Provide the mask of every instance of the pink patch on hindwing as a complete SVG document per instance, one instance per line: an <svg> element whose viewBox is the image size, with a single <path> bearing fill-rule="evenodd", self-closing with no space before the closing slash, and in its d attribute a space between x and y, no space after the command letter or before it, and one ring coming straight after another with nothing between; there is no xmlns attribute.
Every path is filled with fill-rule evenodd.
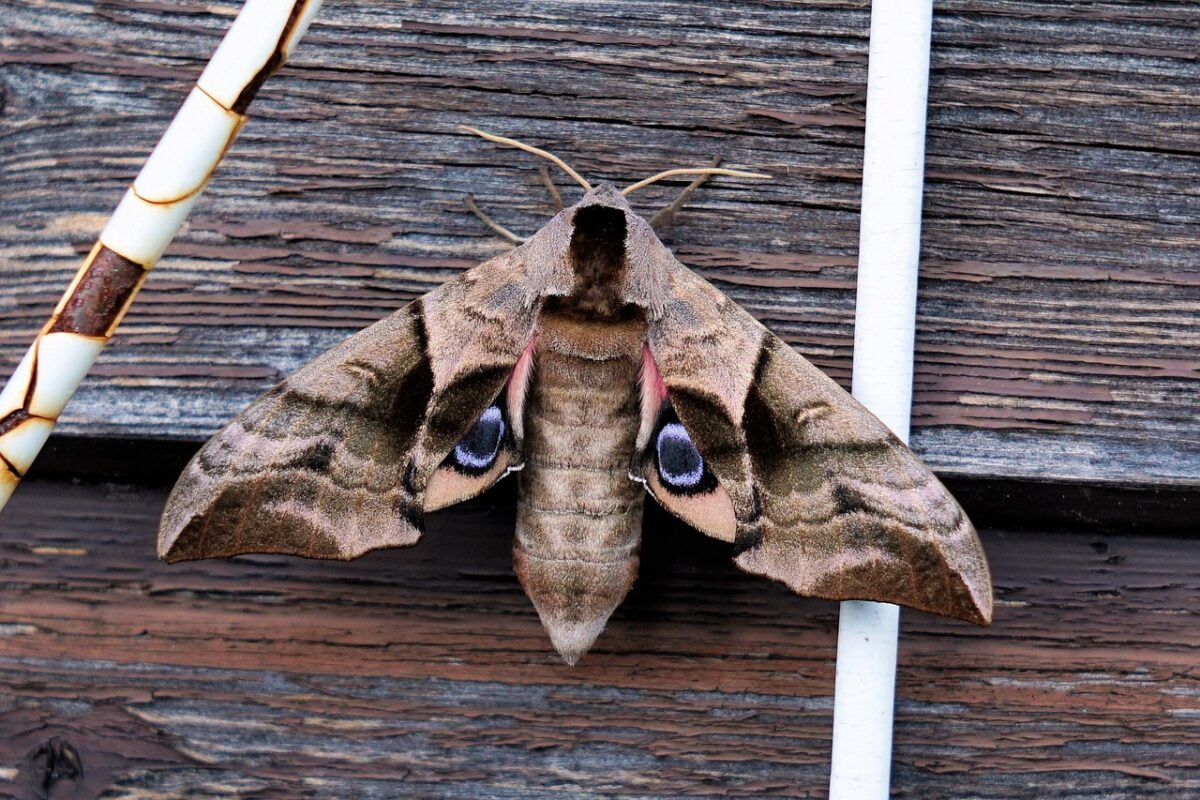
<svg viewBox="0 0 1200 800"><path fill-rule="evenodd" d="M509 419L515 438L519 441L523 439L523 409L526 396L532 376L534 351L538 336L536 332L531 338L516 363L507 385L506 392L506 402Z"/></svg>
<svg viewBox="0 0 1200 800"><path fill-rule="evenodd" d="M640 427L636 441L637 450L641 451L646 446L658 420L659 413L667 396L666 386L654 360L648 344L643 344L642 367L640 376L641 400Z"/></svg>

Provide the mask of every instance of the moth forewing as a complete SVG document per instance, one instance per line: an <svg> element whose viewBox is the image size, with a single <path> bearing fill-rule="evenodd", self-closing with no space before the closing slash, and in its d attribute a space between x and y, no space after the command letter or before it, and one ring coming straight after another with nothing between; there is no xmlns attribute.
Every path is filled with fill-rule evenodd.
<svg viewBox="0 0 1200 800"><path fill-rule="evenodd" d="M194 457L169 497L159 530L159 554L171 560L260 552L284 553L323 558L355 558L375 548L412 545L419 539L428 483L457 442L496 399L531 335L533 316L519 294L498 292L518 270L511 252L478 266L316 358L258 400L213 438ZM438 343L457 342L452 349Z"/></svg>

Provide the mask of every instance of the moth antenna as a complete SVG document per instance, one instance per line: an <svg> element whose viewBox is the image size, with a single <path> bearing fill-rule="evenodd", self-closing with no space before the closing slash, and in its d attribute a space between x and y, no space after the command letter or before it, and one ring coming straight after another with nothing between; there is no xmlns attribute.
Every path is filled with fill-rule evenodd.
<svg viewBox="0 0 1200 800"><path fill-rule="evenodd" d="M708 168L683 168L667 170L633 184L622 190L623 195L628 196L633 192L648 185L667 178L683 175L722 175L736 177L751 178L772 179L772 175L731 169L707 167Z"/></svg>
<svg viewBox="0 0 1200 800"><path fill-rule="evenodd" d="M690 195L708 180L711 175L706 173L698 176L676 196L674 200L656 213L649 223L653 230L658 231L672 223L674 216L684 204ZM710 162L709 167L719 167L722 161L722 157L716 155Z"/></svg>
<svg viewBox="0 0 1200 800"><path fill-rule="evenodd" d="M546 167L541 165L539 172L543 183L551 197L551 200L556 214L563 209L564 205L561 195L552 180Z"/></svg>
<svg viewBox="0 0 1200 800"><path fill-rule="evenodd" d="M537 148L514 139L491 134L467 125L460 125L459 130L473 134L495 143L517 148L548 160L559 167L583 187L585 191L591 191L593 187L587 180L560 158L547 151Z"/></svg>
<svg viewBox="0 0 1200 800"><path fill-rule="evenodd" d="M464 199L469 210L483 222L489 228L504 238L517 245L523 244L525 239L514 233L510 230L496 222L478 207L472 196L468 194Z"/></svg>

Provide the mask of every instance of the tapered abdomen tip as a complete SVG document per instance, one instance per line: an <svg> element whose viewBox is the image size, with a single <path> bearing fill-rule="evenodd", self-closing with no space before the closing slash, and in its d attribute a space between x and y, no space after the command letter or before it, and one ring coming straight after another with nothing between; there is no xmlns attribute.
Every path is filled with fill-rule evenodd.
<svg viewBox="0 0 1200 800"><path fill-rule="evenodd" d="M551 618L542 613L539 608L539 615L555 649L568 665L574 666L582 656L586 654L605 627L609 614L589 621L571 621Z"/></svg>
<svg viewBox="0 0 1200 800"><path fill-rule="evenodd" d="M591 647L604 628L611 614L625 597L635 581L638 561L635 556L611 562L595 562L565 558L542 559L516 548L514 555L515 570L527 594L534 605L554 647L566 663L573 666Z"/></svg>

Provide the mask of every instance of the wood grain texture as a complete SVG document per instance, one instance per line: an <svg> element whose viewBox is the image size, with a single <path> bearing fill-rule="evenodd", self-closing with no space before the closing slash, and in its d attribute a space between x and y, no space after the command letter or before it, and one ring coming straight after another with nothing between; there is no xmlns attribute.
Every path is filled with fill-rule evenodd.
<svg viewBox="0 0 1200 800"><path fill-rule="evenodd" d="M574 669L561 664L510 569L513 492L494 492L469 507L432 516L426 537L413 549L376 552L357 562L314 562L278 556L166 565L153 560L154 525L165 491L31 482L13 500L0 542L0 796L29 798L30 754L56 735L76 749L91 788L76 798L191 797L522 798L821 797L827 781L836 604L796 599L780 586L741 574L728 561L730 550L649 509L641 579L591 653ZM905 614L899 675L894 797L1101 800L1196 797L1200 790L1200 689L1196 666L1200 580L1194 540L987 530L983 535L999 587L996 623L986 630L913 612Z"/></svg>
<svg viewBox="0 0 1200 800"><path fill-rule="evenodd" d="M63 434L204 438L279 377L346 335L504 247L464 209L468 190L506 225L528 234L550 215L531 159L454 132L469 122L553 148L594 179L633 180L665 167L703 164L713 154L777 174L771 185L715 179L668 230L667 245L837 379L848 382L868 20L866 2L741 3L628 0L600 5L358 1L329 3L288 67L264 88L253 118L62 423ZM1200 479L1199 183L1200 63L1195 53L1196 8L1167 0L1065 5L1005 0L948 0L935 14L923 275L919 309L914 445L935 469L951 474L1195 485ZM236 11L233 0L0 0L0 170L0 356L9 368L16 362ZM660 185L639 196L639 207L651 212L675 189Z"/></svg>

